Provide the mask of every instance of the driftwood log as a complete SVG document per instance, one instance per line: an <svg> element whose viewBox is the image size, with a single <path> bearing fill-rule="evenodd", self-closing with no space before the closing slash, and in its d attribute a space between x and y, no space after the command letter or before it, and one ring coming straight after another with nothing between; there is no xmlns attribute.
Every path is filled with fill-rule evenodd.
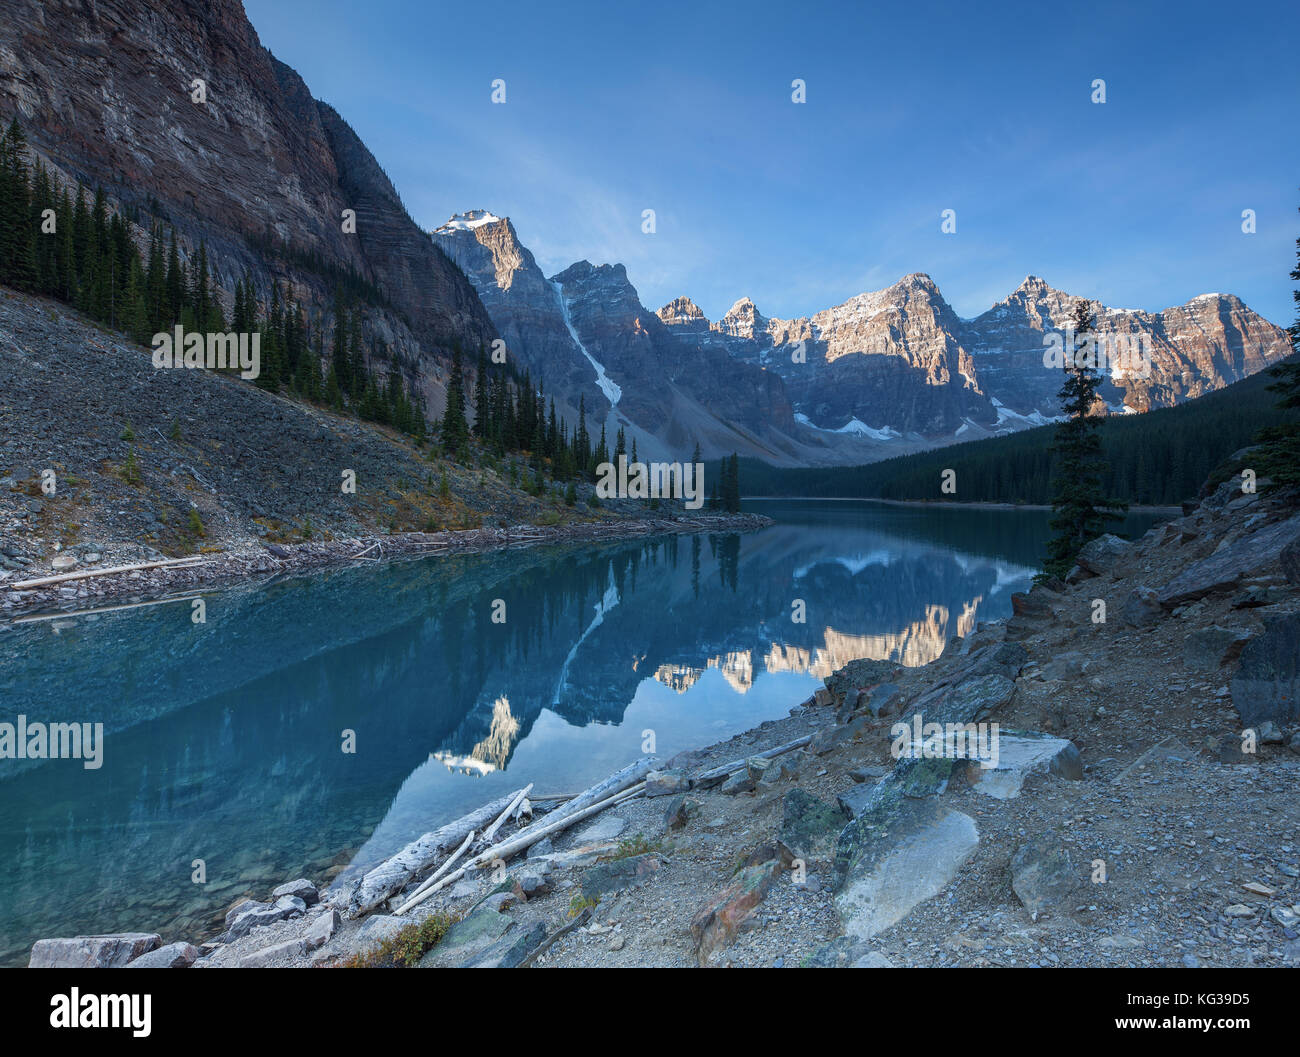
<svg viewBox="0 0 1300 1057"><path fill-rule="evenodd" d="M755 758L770 759L802 747L810 743L812 736L807 735L791 742L735 760L705 772L695 778L695 785L705 786L724 780L730 775L744 768L747 760Z"/></svg>
<svg viewBox="0 0 1300 1057"><path fill-rule="evenodd" d="M513 802L522 790L518 790L498 799L412 842L396 854L365 874L348 902L348 915L354 918L371 910L407 883L417 874L433 865L440 855L462 842L467 835L488 825Z"/></svg>
<svg viewBox="0 0 1300 1057"><path fill-rule="evenodd" d="M82 570L18 582L5 584L6 588L12 590L25 590L69 581L157 568L176 567L187 568L205 563L205 559L198 556L191 556L182 558L162 560L89 570Z"/></svg>

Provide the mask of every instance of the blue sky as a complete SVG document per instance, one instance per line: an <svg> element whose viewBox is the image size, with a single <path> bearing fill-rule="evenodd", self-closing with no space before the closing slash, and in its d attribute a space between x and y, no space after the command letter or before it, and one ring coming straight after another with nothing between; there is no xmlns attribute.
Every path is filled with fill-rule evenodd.
<svg viewBox="0 0 1300 1057"><path fill-rule="evenodd" d="M1011 4L719 3L421 2L414 0L244 0L261 41L350 122L389 174L415 219L427 229L470 207L508 215L549 276L576 260L623 263L648 309L686 293L714 320L745 294L768 316L803 316L916 271L929 272L960 316L973 316L1009 294L1028 273L1115 307L1157 310L1207 292L1229 292L1282 326L1294 320L1291 291L1300 202L1300 5L1290 3L1086 4ZM1091 102L1093 79L1106 79L1106 104ZM944 209L956 210L956 234L939 230ZM506 104L491 103L491 82L506 81ZM806 81L807 103L791 102L793 79ZM641 233L644 209L656 210L657 231ZM1240 230L1245 208L1256 211L1256 234Z"/></svg>

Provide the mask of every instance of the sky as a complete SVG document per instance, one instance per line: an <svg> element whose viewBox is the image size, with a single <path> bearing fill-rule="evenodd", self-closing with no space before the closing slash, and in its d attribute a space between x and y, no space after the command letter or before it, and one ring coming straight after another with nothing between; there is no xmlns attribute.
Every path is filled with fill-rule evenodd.
<svg viewBox="0 0 1300 1057"><path fill-rule="evenodd" d="M1291 279L1300 227L1300 3L890 4L782 2L421 2L417 0L244 0L261 41L350 123L386 170L416 222L428 230L473 207L509 217L548 277L578 260L624 264L643 304L652 311L676 296L689 295L712 320L747 295L767 317L803 317L916 271L929 273L960 317L975 316L1012 292L1028 274L1111 307L1157 311L1204 293L1232 293L1280 326L1295 320ZM944 210L955 211L955 232L942 231ZM491 101L497 79L505 81L505 103ZM794 80L804 81L806 102L793 102ZM1105 81L1105 103L1092 102L1097 78ZM1242 232L1244 210L1253 210L1255 232ZM647 209L654 210L655 232L642 232Z"/></svg>

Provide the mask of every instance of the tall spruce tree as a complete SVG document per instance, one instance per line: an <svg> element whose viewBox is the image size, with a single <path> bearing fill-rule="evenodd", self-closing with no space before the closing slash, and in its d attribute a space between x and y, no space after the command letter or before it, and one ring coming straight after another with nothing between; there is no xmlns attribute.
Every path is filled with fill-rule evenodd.
<svg viewBox="0 0 1300 1057"><path fill-rule="evenodd" d="M1081 547L1104 532L1107 522L1121 516L1128 504L1104 497L1101 480L1106 465L1097 428L1104 418L1093 411L1101 379L1095 369L1095 351L1092 314L1087 302L1081 299L1075 302L1072 318L1073 342L1066 342L1064 362L1065 381L1059 393L1066 418L1057 427L1051 451L1056 459L1052 481L1053 536L1049 541L1043 574L1062 578L1069 572Z"/></svg>
<svg viewBox="0 0 1300 1057"><path fill-rule="evenodd" d="M441 428L440 438L444 451L451 454L458 454L467 443L469 432L465 412L465 400L460 349L457 345L454 350L452 366L447 388L446 405Z"/></svg>
<svg viewBox="0 0 1300 1057"><path fill-rule="evenodd" d="M1280 485L1300 486L1300 418L1262 430L1255 438L1262 445L1253 460L1259 476L1267 476ZM1293 299L1297 307L1296 320L1288 330L1294 355L1271 369L1270 374L1277 379L1268 389L1281 395L1276 407L1285 410L1300 409L1300 285L1293 289ZM1297 238L1297 265L1289 274L1293 281L1300 282L1300 238Z"/></svg>

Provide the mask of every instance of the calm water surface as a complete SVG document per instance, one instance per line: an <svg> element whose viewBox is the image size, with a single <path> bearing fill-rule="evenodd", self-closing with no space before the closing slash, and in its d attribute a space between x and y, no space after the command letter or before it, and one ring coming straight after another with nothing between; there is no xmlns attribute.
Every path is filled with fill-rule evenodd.
<svg viewBox="0 0 1300 1057"><path fill-rule="evenodd" d="M187 602L0 627L0 721L103 722L106 734L103 767L86 771L80 761L0 761L0 964L22 964L37 937L128 930L161 930L165 940L198 938L236 898L302 875L317 879L367 867L433 827L531 781L538 793L576 791L639 756L644 733L653 730L660 756L712 742L788 712L836 668L855 657L892 658L911 666L934 660L948 638L1010 613L1010 594L1028 587L1047 534L1045 512L893 507L861 502L791 500L748 503L779 522L761 533L658 538L597 546L541 548L370 566L207 595L207 624L193 625ZM1138 514L1123 531L1137 535L1157 519ZM206 863L206 884L191 881L196 858ZM495 599L505 601L506 623L491 621ZM794 600L805 602L806 623L791 621ZM342 752L344 730L355 731L355 753Z"/></svg>

